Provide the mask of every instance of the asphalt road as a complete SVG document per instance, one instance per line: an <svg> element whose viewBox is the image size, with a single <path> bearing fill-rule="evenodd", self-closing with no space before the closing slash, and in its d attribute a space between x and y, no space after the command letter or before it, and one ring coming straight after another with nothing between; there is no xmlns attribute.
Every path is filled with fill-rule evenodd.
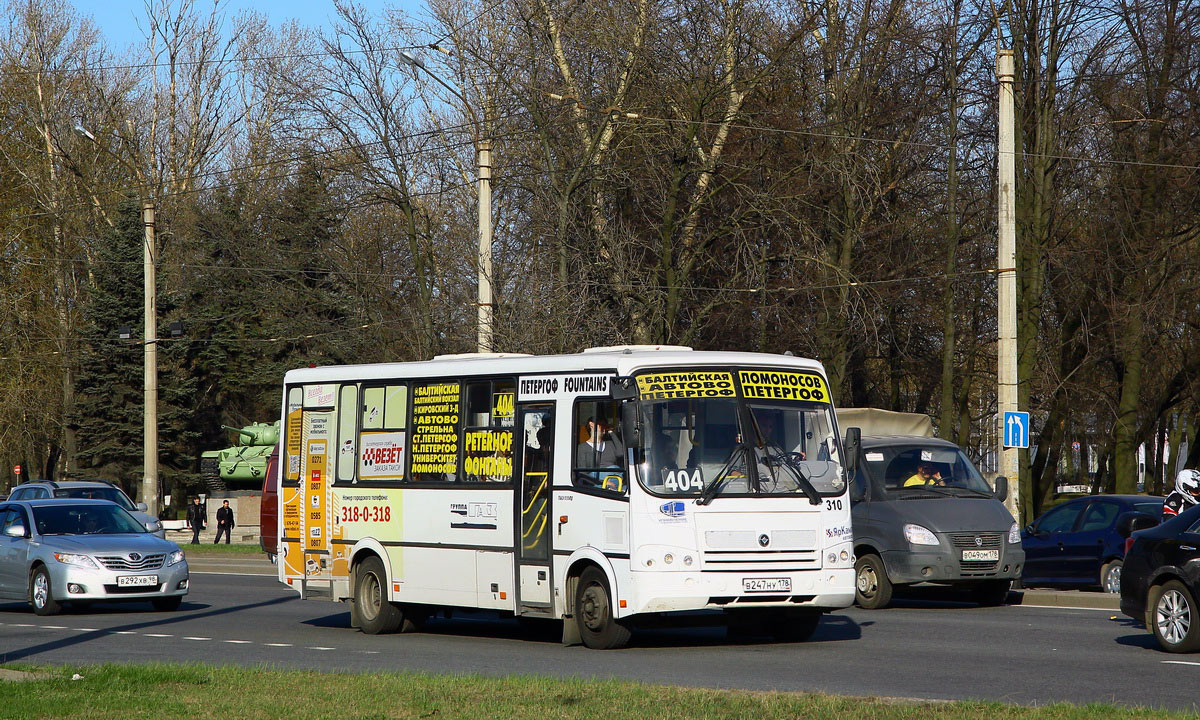
<svg viewBox="0 0 1200 720"><path fill-rule="evenodd" d="M350 628L346 605L302 600L271 577L193 571L191 593L177 613L157 613L146 604L111 604L43 619L21 604L0 604L0 661L68 665L109 662L190 661L349 671L380 669L623 678L661 684L933 699L985 699L1029 704L1101 702L1197 710L1200 657L1161 653L1146 630L1112 611L1016 606L983 609L966 603L911 599L883 611L848 610L826 616L813 640L805 643L748 643L726 640L724 628L700 627L644 630L635 634L630 648L604 652L560 645L554 633L530 633L512 621L485 615L432 620L422 633L370 637Z"/></svg>

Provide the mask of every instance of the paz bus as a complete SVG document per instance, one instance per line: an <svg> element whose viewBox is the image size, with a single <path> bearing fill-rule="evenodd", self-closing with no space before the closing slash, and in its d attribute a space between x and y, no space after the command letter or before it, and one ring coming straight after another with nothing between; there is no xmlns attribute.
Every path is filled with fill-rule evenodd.
<svg viewBox="0 0 1200 720"><path fill-rule="evenodd" d="M369 634L413 630L434 613L466 608L563 621L563 641L600 649L623 646L639 618L705 610L723 612L730 629L807 640L825 612L850 606L854 598L854 565L846 461L858 455L856 430L841 440L823 368L817 361L772 354L697 351L673 346L621 346L563 355L477 354L436 357L431 361L295 369L285 374L278 486L279 579L306 598L350 602L352 625Z"/></svg>

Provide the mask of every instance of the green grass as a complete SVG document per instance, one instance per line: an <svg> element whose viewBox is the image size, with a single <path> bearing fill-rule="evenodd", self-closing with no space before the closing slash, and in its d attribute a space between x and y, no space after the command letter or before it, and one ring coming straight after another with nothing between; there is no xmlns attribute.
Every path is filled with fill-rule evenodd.
<svg viewBox="0 0 1200 720"><path fill-rule="evenodd" d="M187 557L220 557L237 556L242 557L249 556L260 557L266 560L266 555L257 544L220 544L204 543L193 545L181 541L178 545L183 549Z"/></svg>
<svg viewBox="0 0 1200 720"><path fill-rule="evenodd" d="M340 674L193 665L22 667L45 675L25 682L0 682L0 718L31 720L42 718L186 718L193 720L328 718L470 720L551 719L572 720L720 720L738 718L753 720L874 720L882 718L901 720L1110 720L1121 718L1164 720L1194 716L1156 710L1060 704L1037 707L978 702L935 702L834 696L820 694L734 691L655 686L622 681L420 674Z"/></svg>

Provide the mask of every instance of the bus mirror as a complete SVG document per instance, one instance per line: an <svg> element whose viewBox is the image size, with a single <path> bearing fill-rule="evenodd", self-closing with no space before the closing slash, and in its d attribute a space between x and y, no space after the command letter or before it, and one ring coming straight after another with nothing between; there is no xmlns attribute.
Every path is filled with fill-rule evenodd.
<svg viewBox="0 0 1200 720"><path fill-rule="evenodd" d="M641 436L641 427L637 404L633 402L624 402L621 406L621 432L622 438L628 448L640 449L642 445Z"/></svg>
<svg viewBox="0 0 1200 720"><path fill-rule="evenodd" d="M844 450L846 454L845 467L847 474L852 474L856 471L860 453L861 439L861 429L857 427L851 427L846 430L844 446Z"/></svg>
<svg viewBox="0 0 1200 720"><path fill-rule="evenodd" d="M622 401L627 400L636 399L638 395L636 381L631 377L618 377L612 379L609 385L611 399Z"/></svg>

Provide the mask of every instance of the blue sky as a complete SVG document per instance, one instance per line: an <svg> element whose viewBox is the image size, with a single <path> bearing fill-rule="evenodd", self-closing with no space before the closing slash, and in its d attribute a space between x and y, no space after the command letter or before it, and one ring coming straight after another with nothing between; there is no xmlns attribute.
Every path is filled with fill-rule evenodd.
<svg viewBox="0 0 1200 720"><path fill-rule="evenodd" d="M144 26L145 0L73 0L73 5L80 14L91 16L105 35L112 50L118 52L124 50L128 45L141 39L138 22ZM232 17L245 9L255 9L267 16L272 24L277 26L294 19L305 25L313 27L327 27L335 14L332 0L229 0L225 6L228 16ZM385 6L399 7L419 17L425 16L425 0L361 0L363 5L374 10L382 11ZM201 0L196 5L206 11L209 7L208 2Z"/></svg>

